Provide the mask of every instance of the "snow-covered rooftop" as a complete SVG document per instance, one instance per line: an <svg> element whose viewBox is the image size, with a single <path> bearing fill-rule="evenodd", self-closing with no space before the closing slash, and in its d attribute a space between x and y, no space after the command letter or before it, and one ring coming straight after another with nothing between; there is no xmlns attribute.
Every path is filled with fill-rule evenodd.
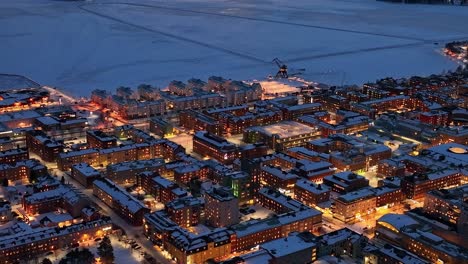
<svg viewBox="0 0 468 264"><path fill-rule="evenodd" d="M128 208L131 213L136 213L142 209L148 208L144 204L121 187L108 179L98 179L93 182L95 187L100 189L111 196L113 201L117 202L124 207Z"/></svg>

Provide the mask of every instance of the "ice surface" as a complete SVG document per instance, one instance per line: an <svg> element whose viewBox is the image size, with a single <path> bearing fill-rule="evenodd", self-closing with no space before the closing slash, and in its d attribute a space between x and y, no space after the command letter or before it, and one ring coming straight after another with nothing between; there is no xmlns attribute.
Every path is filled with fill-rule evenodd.
<svg viewBox="0 0 468 264"><path fill-rule="evenodd" d="M277 72L276 66L270 62L275 57L282 59L291 68L306 68L304 78L331 84L343 84L361 83L390 75L397 76L426 75L456 68L456 63L440 54L443 42L468 37L468 8L455 6L401 5L378 2L373 0L306 0L290 1L268 0L153 0L134 0L124 4L114 4L103 1L4 0L0 2L0 73L11 73L24 75L40 83L63 88L76 95L89 95L90 90L98 88L112 90L121 85L135 86L143 82L165 87L173 79L186 80L192 77L207 79L211 74L236 79L262 79Z"/></svg>

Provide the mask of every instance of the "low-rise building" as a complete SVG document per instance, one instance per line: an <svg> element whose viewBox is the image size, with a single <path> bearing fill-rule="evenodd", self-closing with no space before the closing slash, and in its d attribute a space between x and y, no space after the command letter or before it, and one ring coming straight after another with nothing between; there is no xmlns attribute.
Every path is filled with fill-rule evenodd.
<svg viewBox="0 0 468 264"><path fill-rule="evenodd" d="M242 146L239 147L240 153L240 159L246 160L247 159L252 159L261 157L267 155L268 151L268 147L266 145L259 143L261 144L256 143L258 144L249 144Z"/></svg>
<svg viewBox="0 0 468 264"><path fill-rule="evenodd" d="M102 167L122 162L131 161L146 160L156 158L161 158L173 160L181 153L185 153L185 149L176 143L163 139L158 140L152 137L143 131L138 130L135 132L130 132L132 139L136 143L125 145L121 145L116 147L104 149L88 149L63 153L59 154L59 157L57 161L58 168L61 170L69 170L73 164L85 162L93 166L98 166Z"/></svg>
<svg viewBox="0 0 468 264"><path fill-rule="evenodd" d="M342 194L357 190L365 187L369 186L369 181L364 177L348 171L340 172L330 176L324 177L323 183L328 186L332 187L332 191L337 192Z"/></svg>
<svg viewBox="0 0 468 264"><path fill-rule="evenodd" d="M164 160L159 158L142 160L130 161L126 161L110 165L107 166L105 175L114 182L118 184L133 184L137 183L137 176L138 174L146 171L154 173L159 172L165 164ZM143 188L145 188L142 183Z"/></svg>
<svg viewBox="0 0 468 264"><path fill-rule="evenodd" d="M372 188L369 190L373 191L376 197L376 207L386 206L387 205L392 206L401 202L406 198L404 193L402 192L401 188L394 188L387 186L381 186L383 187Z"/></svg>
<svg viewBox="0 0 468 264"><path fill-rule="evenodd" d="M277 189L292 191L294 187L298 177L297 175L289 172L284 171L279 167L267 165L268 166L263 166L261 170L260 183L263 186L268 186Z"/></svg>
<svg viewBox="0 0 468 264"><path fill-rule="evenodd" d="M110 180L106 179L98 179L93 182L93 194L97 197L132 225L139 226L143 224L143 218L144 214L151 212L146 206L135 197L130 194L125 190Z"/></svg>
<svg viewBox="0 0 468 264"><path fill-rule="evenodd" d="M330 188L323 184L317 184L313 182L303 179L299 179L296 183L294 189L294 198L309 206L314 206L318 204L326 202L330 200Z"/></svg>
<svg viewBox="0 0 468 264"><path fill-rule="evenodd" d="M317 162L306 160L301 160L296 163L296 167L293 170L293 172L302 177L312 181L320 183L323 182L323 178L334 174L335 170L332 164L328 162L324 161L317 161Z"/></svg>
<svg viewBox="0 0 468 264"><path fill-rule="evenodd" d="M249 252L244 254L218 263L221 264L244 263L313 263L317 258L317 245L315 236L309 232L292 232L286 237L273 240L259 245L259 250L253 252Z"/></svg>
<svg viewBox="0 0 468 264"><path fill-rule="evenodd" d="M280 214L308 209L309 207L298 201L293 199L289 196L284 195L278 191L268 187L264 187L259 190L256 196L259 204L268 209L275 212L275 213Z"/></svg>
<svg viewBox="0 0 468 264"><path fill-rule="evenodd" d="M430 264L430 262L425 260L406 250L389 244L385 244L384 246L374 247L369 251L365 252L364 264L376 264L380 263L397 264L405 263L406 264Z"/></svg>
<svg viewBox="0 0 468 264"><path fill-rule="evenodd" d="M391 177L393 176L400 177L405 175L405 169L406 167L403 161L397 158L389 158L391 159L386 159L379 161L377 168L377 173L386 177Z"/></svg>
<svg viewBox="0 0 468 264"><path fill-rule="evenodd" d="M11 138L7 136L8 137L0 137L0 151L10 150L10 149L14 148L14 143Z"/></svg>
<svg viewBox="0 0 468 264"><path fill-rule="evenodd" d="M56 162L58 155L62 152L64 147L62 143L57 141L52 138L47 136L44 132L37 130L31 130L26 133L26 144L29 151L36 154L43 160L49 162Z"/></svg>
<svg viewBox="0 0 468 264"><path fill-rule="evenodd" d="M101 176L100 172L88 164L86 163L78 163L71 166L71 177L78 181L81 184L87 188L92 188L92 184L94 180L100 178Z"/></svg>
<svg viewBox="0 0 468 264"><path fill-rule="evenodd" d="M401 187L403 192L407 198L412 199L416 199L423 198L426 192L437 189L445 188L451 186L456 186L460 185L461 181L461 176L459 171L454 169L446 169L444 170L426 173L416 173L412 175L404 177L401 181Z"/></svg>
<svg viewBox="0 0 468 264"><path fill-rule="evenodd" d="M354 171L363 169L368 170L373 166L376 166L380 160L387 159L391 157L391 149L384 145L368 145L357 148L354 148L350 150L343 152L335 152L330 154L330 162L337 168L341 170L350 170Z"/></svg>
<svg viewBox="0 0 468 264"><path fill-rule="evenodd" d="M82 150L67 152L60 153L57 160L57 166L59 170L66 171L70 170L72 165L74 164L81 163L87 163L91 165L99 165L99 151L96 149L84 149Z"/></svg>
<svg viewBox="0 0 468 264"><path fill-rule="evenodd" d="M209 133L204 131L200 131L195 133L193 137L193 151L203 156L207 156L211 157L224 164L232 164L232 162L240 157L240 153L239 150L235 144L229 142L223 138Z"/></svg>
<svg viewBox="0 0 468 264"><path fill-rule="evenodd" d="M34 123L35 119L41 116L41 114L36 111L32 110L23 110L19 111L16 111L0 114L0 124L1 124L10 129L25 128L32 127Z"/></svg>
<svg viewBox="0 0 468 264"><path fill-rule="evenodd" d="M164 247L175 260L177 264L192 264L205 263L207 260L222 257L228 255L232 252L232 246L231 242L232 236L232 231L223 228L219 228L209 232L198 234L190 233L182 229L178 229L174 231L168 236L167 240L164 244Z"/></svg>
<svg viewBox="0 0 468 264"><path fill-rule="evenodd" d="M116 147L117 145L117 138L112 135L109 135L104 132L100 130L88 130L86 133L86 140L88 147L89 148L93 148L102 149Z"/></svg>
<svg viewBox="0 0 468 264"><path fill-rule="evenodd" d="M315 151L308 149L304 147L293 147L283 152L286 153L286 154L299 160L306 160L314 162L318 162L324 160L328 160L329 156L326 154L319 153Z"/></svg>
<svg viewBox="0 0 468 264"><path fill-rule="evenodd" d="M261 220L256 219L247 221L234 226L231 228L234 232L232 251L237 252L250 249L255 246L275 239L287 237L291 231L292 232L317 231L322 225L322 214L320 211L310 208L304 210L277 215L276 217L269 218Z"/></svg>
<svg viewBox="0 0 468 264"><path fill-rule="evenodd" d="M13 164L9 164L5 163L0 165L0 180L6 179L10 181L25 180L35 179L36 178L47 175L48 173L47 167L42 164L39 160L33 159L29 159L25 160L19 161Z"/></svg>
<svg viewBox="0 0 468 264"><path fill-rule="evenodd" d="M206 166L199 163L195 163L197 164L192 164L184 166L181 166L174 169L174 181L178 183L187 185L189 183L193 180L198 179L198 180L202 180L206 179L209 173L209 168Z"/></svg>
<svg viewBox="0 0 468 264"><path fill-rule="evenodd" d="M446 126L448 122L449 118L449 116L447 112L439 110L432 110L434 111L426 112L421 112L419 115L419 120L424 123L427 123L434 126Z"/></svg>
<svg viewBox="0 0 468 264"><path fill-rule="evenodd" d="M276 124L265 126L258 126L247 128L244 132L243 137L243 141L247 143L256 143L260 142L264 143L272 149L279 151L285 150L292 147L305 146L308 141L318 138L321 134L318 129L293 121L284 121Z"/></svg>
<svg viewBox="0 0 468 264"><path fill-rule="evenodd" d="M23 232L2 238L0 245L0 254L2 257L2 262L8 264L28 261L36 258L40 255L50 251L60 249L81 242L93 240L97 238L111 233L112 225L110 218L102 218L102 219L76 224L64 227L54 227L33 229L27 232Z"/></svg>
<svg viewBox="0 0 468 264"><path fill-rule="evenodd" d="M23 196L22 201L22 205L23 209L28 215L32 215L46 213L50 212L55 211L60 208L65 209L68 213L74 217L80 216L82 209L90 204L89 200L81 193L75 189L69 186L61 185L57 188L48 190L44 190L39 189L37 193L29 194Z"/></svg>
<svg viewBox="0 0 468 264"><path fill-rule="evenodd" d="M179 121L180 125L189 130L198 131L206 131L211 134L221 136L225 132L221 122L218 120L212 117L200 112L192 110L185 110L179 114Z"/></svg>
<svg viewBox="0 0 468 264"><path fill-rule="evenodd" d="M463 185L456 188L447 189L431 190L425 194L423 211L432 218L456 228L460 234L464 234L468 233L468 225L467 221L468 213L468 185Z"/></svg>
<svg viewBox="0 0 468 264"><path fill-rule="evenodd" d="M189 194L186 190L182 188L177 184L163 177L160 176L150 177L149 178L150 183L145 186L149 186L149 188L145 189L147 193L153 194L160 203L166 204L173 200L185 197L189 195Z"/></svg>
<svg viewBox="0 0 468 264"><path fill-rule="evenodd" d="M2 199L0 201L0 224L4 224L8 222L13 219L12 209L11 206L10 202L9 202Z"/></svg>
<svg viewBox="0 0 468 264"><path fill-rule="evenodd" d="M375 233L377 238L407 250L432 263L464 264L468 263L468 254L465 249L450 243L438 236L424 229L420 223L409 216L396 214L386 214L377 220Z"/></svg>
<svg viewBox="0 0 468 264"><path fill-rule="evenodd" d="M204 199L189 196L178 199L173 200L165 205L167 214L170 219L180 227L188 228L199 224L202 214L204 206Z"/></svg>
<svg viewBox="0 0 468 264"><path fill-rule="evenodd" d="M169 122L161 118L152 118L149 123L150 127L150 132L151 132L161 137L163 137L171 135L174 133L174 129L173 125Z"/></svg>
<svg viewBox="0 0 468 264"><path fill-rule="evenodd" d="M368 239L362 234L357 233L354 231L347 228L343 228L317 237L317 257L319 258L324 256L333 255L346 255L354 259L362 259L363 254L363 250L366 248Z"/></svg>
<svg viewBox="0 0 468 264"><path fill-rule="evenodd" d="M447 127L439 129L440 137L442 142L449 143L451 142L463 145L467 145L468 143L468 128L465 127L467 126L458 126L456 127ZM465 116L466 114L466 109L464 112Z"/></svg>
<svg viewBox="0 0 468 264"><path fill-rule="evenodd" d="M27 149L25 148L17 148L15 149L11 149L3 151L0 152L0 164L14 164L20 161L29 159L29 154Z"/></svg>
<svg viewBox="0 0 468 264"><path fill-rule="evenodd" d="M333 217L338 219L346 223L353 222L357 219L363 216L370 214L374 212L376 208L376 197L374 192L369 188L365 188L360 190L355 191L339 196L333 200L332 209Z"/></svg>

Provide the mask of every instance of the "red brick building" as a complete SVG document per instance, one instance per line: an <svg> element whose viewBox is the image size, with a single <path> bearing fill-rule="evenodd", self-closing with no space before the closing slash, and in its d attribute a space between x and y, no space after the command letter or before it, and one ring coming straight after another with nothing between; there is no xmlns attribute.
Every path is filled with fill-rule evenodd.
<svg viewBox="0 0 468 264"><path fill-rule="evenodd" d="M174 200L166 204L166 210L168 217L178 225L182 227L187 228L198 225L200 220L204 205L204 201L202 198L190 197L186 197Z"/></svg>
<svg viewBox="0 0 468 264"><path fill-rule="evenodd" d="M193 151L203 156L207 156L211 157L224 164L232 164L232 162L240 157L240 153L238 148L236 145L229 142L223 138L217 136L209 133L205 131L200 131L195 133L193 137Z"/></svg>
<svg viewBox="0 0 468 264"><path fill-rule="evenodd" d="M29 151L36 154L43 160L49 162L55 162L57 159L59 154L63 152L64 147L62 143L55 140L50 137L46 136L44 132L37 130L31 130L26 133L26 144Z"/></svg>
<svg viewBox="0 0 468 264"><path fill-rule="evenodd" d="M423 198L427 192L432 190L445 188L451 186L456 186L460 185L461 181L461 176L458 170L446 169L446 170L429 173L416 173L410 176L404 177L401 181L401 187L403 192L407 198L412 199L416 199Z"/></svg>
<svg viewBox="0 0 468 264"><path fill-rule="evenodd" d="M307 180L303 180L301 179L296 182L294 189L294 198L299 201L309 206L317 205L317 204L329 201L330 199L330 188L325 185L321 184L317 184Z"/></svg>

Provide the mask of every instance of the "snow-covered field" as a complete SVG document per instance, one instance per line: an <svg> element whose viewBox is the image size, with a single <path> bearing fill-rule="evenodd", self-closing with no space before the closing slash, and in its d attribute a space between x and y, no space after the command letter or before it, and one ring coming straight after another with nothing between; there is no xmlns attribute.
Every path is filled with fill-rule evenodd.
<svg viewBox="0 0 468 264"><path fill-rule="evenodd" d="M395 76L425 75L455 68L456 64L440 54L443 42L458 39L468 39L468 8L455 6L401 5L384 3L373 0L180 0L123 0L114 2L107 0L76 1L40 0L1 0L0 5L0 73L11 73L25 75L42 84L61 87L77 95L88 95L89 91L96 88L113 89L120 85L135 86L143 82L165 87L173 79L185 80L194 77L204 79L212 75L244 80L264 78L278 69L270 62L275 56L287 63L290 68L306 68L304 78L331 84L349 84L366 82L390 75Z"/></svg>
<svg viewBox="0 0 468 264"><path fill-rule="evenodd" d="M111 242L113 247L115 259L115 264L130 264L143 263L144 258L141 253L137 250L132 249L130 245L122 241L120 241L114 236L110 236ZM43 256L46 257L54 263L59 263L62 258L64 258L69 251L67 250L55 250L54 254L47 256ZM93 253L96 258L100 256L96 253L100 242L90 241L88 242L82 243L82 246L86 247ZM43 258L40 258L41 262Z"/></svg>

